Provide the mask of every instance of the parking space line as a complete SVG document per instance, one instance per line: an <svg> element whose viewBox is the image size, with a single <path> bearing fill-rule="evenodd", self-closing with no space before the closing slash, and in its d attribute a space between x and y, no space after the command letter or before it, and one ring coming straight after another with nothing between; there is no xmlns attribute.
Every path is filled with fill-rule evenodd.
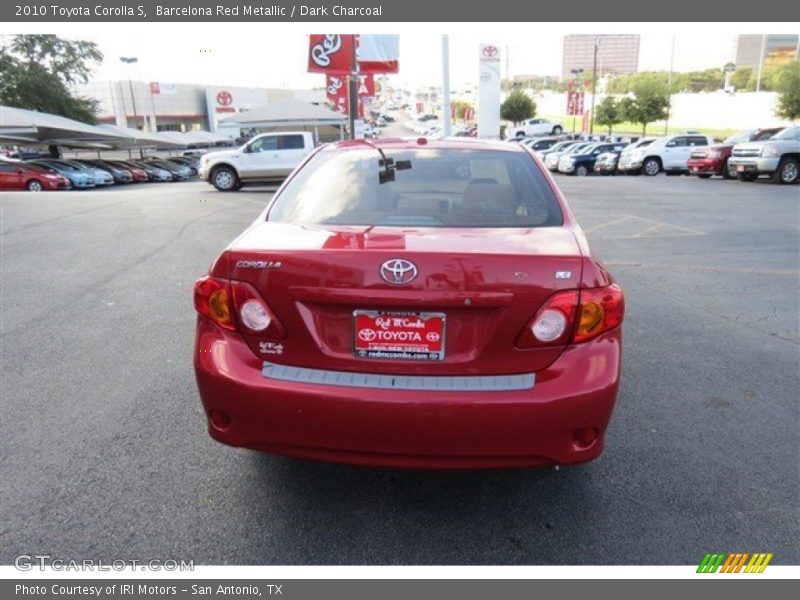
<svg viewBox="0 0 800 600"><path fill-rule="evenodd" d="M596 225L584 230L584 233L588 234L609 226L617 224L622 223L630 219L633 215L626 215L618 219Z"/></svg>
<svg viewBox="0 0 800 600"><path fill-rule="evenodd" d="M607 234L596 237L604 239L642 239L666 237L673 237L706 235L705 232L661 221L632 214L623 214L618 218L592 226L584 230L587 235L618 225L627 224L629 229L636 226L636 222L646 226L642 229L633 233Z"/></svg>

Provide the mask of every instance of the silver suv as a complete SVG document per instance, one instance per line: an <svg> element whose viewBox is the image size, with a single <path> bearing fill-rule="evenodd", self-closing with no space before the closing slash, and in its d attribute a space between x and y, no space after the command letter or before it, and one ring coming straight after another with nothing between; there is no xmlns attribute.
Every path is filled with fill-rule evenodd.
<svg viewBox="0 0 800 600"><path fill-rule="evenodd" d="M792 126L783 130L768 140L755 142L748 142L735 145L732 150L732 154L728 162L730 168L735 170L740 180L751 181L763 174L769 174L776 183L790 184L800 182L800 126Z"/></svg>

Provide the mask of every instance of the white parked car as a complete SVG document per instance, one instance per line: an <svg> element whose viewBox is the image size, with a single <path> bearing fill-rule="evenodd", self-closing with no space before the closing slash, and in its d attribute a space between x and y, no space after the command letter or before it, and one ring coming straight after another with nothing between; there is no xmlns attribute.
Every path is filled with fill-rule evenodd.
<svg viewBox="0 0 800 600"><path fill-rule="evenodd" d="M563 126L559 123L550 121L543 118L532 118L521 122L519 125L506 128L506 139L532 137L538 137L550 135L559 136L563 131Z"/></svg>
<svg viewBox="0 0 800 600"><path fill-rule="evenodd" d="M314 148L314 142L312 134L308 132L277 132L258 135L239 148L225 151L209 152L201 157L198 172L200 178L211 183L218 191L233 191L248 183L281 181L286 178Z"/></svg>
<svg viewBox="0 0 800 600"><path fill-rule="evenodd" d="M699 147L706 147L714 144L714 139L710 136L693 132L686 132L679 134L666 136L653 139L647 143L645 139L632 145L621 154L618 165L618 169L623 172L639 172L652 177L662 171L669 174L688 173L687 162L691 155L692 151Z"/></svg>

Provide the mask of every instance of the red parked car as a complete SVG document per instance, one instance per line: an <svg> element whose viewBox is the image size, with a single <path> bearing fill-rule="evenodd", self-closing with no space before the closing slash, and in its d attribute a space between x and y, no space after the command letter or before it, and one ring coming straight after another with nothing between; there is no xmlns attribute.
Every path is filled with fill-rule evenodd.
<svg viewBox="0 0 800 600"><path fill-rule="evenodd" d="M0 190L26 190L35 192L53 190L65 190L71 187L69 180L53 171L31 164L18 162L0 161Z"/></svg>
<svg viewBox="0 0 800 600"><path fill-rule="evenodd" d="M530 151L521 145L471 141L385 139L334 143L316 150L288 179L256 222L226 248L193 290L198 314L194 366L211 437L226 444L305 458L368 465L431 468L512 467L580 463L600 456L619 385L624 301L619 286L591 254L584 235L552 178Z"/></svg>
<svg viewBox="0 0 800 600"><path fill-rule="evenodd" d="M707 147L700 147L692 152L687 162L687 166L691 175L696 175L702 178L709 178L713 175L720 175L727 179L734 179L738 176L734 168L729 168L728 163L734 145L746 142L768 140L784 128L765 129L749 130L740 132L729 137L720 144Z"/></svg>
<svg viewBox="0 0 800 600"><path fill-rule="evenodd" d="M146 172L142 169L121 161L113 160L106 160L106 162L120 169L124 169L131 173L134 182L148 182L149 178Z"/></svg>

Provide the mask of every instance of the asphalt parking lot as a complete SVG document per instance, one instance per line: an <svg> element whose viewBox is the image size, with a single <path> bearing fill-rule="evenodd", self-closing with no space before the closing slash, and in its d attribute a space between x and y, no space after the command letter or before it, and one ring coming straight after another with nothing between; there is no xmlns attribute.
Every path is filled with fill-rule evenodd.
<svg viewBox="0 0 800 600"><path fill-rule="evenodd" d="M625 360L621 391L603 456L596 462L573 468L474 472L425 472L356 468L307 462L225 447L208 438L192 370L194 322L192 285L224 246L258 215L270 196L264 189L221 195L203 183L155 184L94 191L46 194L4 193L0 199L2 315L2 374L0 563L9 564L17 554L46 553L59 558L129 559L190 559L202 564L697 564L706 551L774 552L773 564L800 563L798 396L800 187L661 176L558 179L597 253L603 257L627 293Z"/></svg>

